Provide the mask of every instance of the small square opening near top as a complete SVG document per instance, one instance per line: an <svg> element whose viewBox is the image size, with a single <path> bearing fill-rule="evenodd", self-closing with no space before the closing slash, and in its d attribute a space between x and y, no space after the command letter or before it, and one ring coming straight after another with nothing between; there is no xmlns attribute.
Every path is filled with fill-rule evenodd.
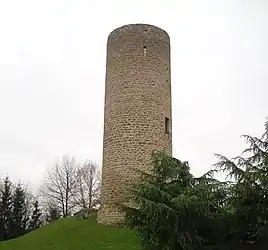
<svg viewBox="0 0 268 250"><path fill-rule="evenodd" d="M169 134L169 118L167 117L165 117L165 133L168 134Z"/></svg>
<svg viewBox="0 0 268 250"><path fill-rule="evenodd" d="M143 49L144 55L146 55L147 50L147 46L145 45L144 44Z"/></svg>

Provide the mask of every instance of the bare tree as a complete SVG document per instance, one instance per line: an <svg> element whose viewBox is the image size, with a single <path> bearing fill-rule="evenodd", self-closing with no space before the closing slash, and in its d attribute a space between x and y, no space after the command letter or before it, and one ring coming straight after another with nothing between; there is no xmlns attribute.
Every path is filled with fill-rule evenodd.
<svg viewBox="0 0 268 250"><path fill-rule="evenodd" d="M61 163L55 163L49 170L48 168L47 174L41 187L39 191L44 201L60 209L63 217L66 217L71 214L72 211L75 206L74 199L77 183L77 165L74 158L70 159L66 156L64 156Z"/></svg>
<svg viewBox="0 0 268 250"><path fill-rule="evenodd" d="M86 161L83 165L78 167L77 172L77 180L76 189L75 193L74 198L76 205L83 209L86 208L93 208L97 206L99 202L100 192L100 174L99 169L97 165L90 161Z"/></svg>

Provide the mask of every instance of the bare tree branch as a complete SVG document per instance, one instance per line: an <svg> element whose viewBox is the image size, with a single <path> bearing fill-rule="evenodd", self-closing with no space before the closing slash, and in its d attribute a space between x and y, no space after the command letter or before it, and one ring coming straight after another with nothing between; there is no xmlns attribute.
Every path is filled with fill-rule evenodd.
<svg viewBox="0 0 268 250"><path fill-rule="evenodd" d="M73 157L71 160L66 156L63 156L61 164L56 163L56 164L51 166L51 167L48 171L43 183L39 191L41 195L47 203L52 203L61 209L63 217L67 217L71 213L73 208L74 208L73 197L76 186L77 180L76 174L77 170L77 166Z"/></svg>
<svg viewBox="0 0 268 250"><path fill-rule="evenodd" d="M78 167L77 174L77 178L76 193L75 198L76 204L82 208L92 208L97 205L98 205L99 201L100 189L100 174L99 169L97 165L90 161L86 161L83 165Z"/></svg>

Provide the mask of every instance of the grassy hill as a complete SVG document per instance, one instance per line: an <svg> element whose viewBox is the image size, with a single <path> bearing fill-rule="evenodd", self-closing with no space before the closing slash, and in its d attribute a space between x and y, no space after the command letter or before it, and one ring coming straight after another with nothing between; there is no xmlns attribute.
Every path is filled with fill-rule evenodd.
<svg viewBox="0 0 268 250"><path fill-rule="evenodd" d="M88 220L75 220L74 218L70 218L56 221L28 234L13 240L2 242L0 242L0 249L3 250L86 250L90 249L97 250L102 250L106 249L113 250L141 250L138 238L130 230L123 228L119 228L97 224L96 217L92 215Z"/></svg>

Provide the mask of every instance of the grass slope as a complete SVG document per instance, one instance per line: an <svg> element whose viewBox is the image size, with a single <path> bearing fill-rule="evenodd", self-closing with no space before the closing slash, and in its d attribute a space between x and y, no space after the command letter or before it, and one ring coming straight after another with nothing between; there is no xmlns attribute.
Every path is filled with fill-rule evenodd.
<svg viewBox="0 0 268 250"><path fill-rule="evenodd" d="M97 224L95 216L91 216L88 220L76 220L72 218L65 219L56 221L28 234L18 238L0 243L0 249L3 250L88 250L86 249L102 250L106 249L113 250L141 250L138 238L130 230L123 228L119 228Z"/></svg>

